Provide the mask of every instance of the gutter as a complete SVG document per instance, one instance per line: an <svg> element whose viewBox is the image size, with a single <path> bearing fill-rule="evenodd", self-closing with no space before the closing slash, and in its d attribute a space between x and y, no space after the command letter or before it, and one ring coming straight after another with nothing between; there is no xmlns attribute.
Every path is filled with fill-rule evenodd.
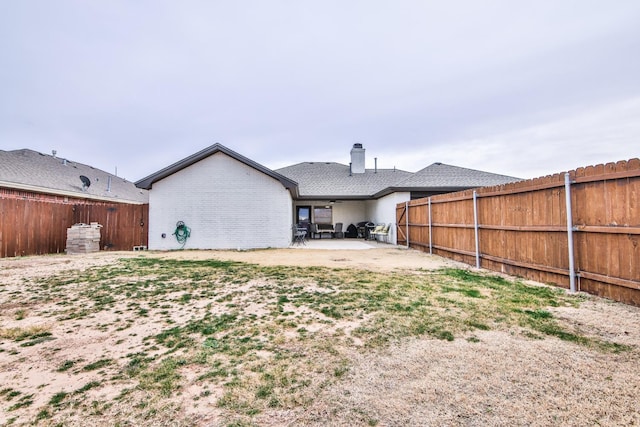
<svg viewBox="0 0 640 427"><path fill-rule="evenodd" d="M352 201L371 200L373 197L368 195L350 196L341 195L343 196L318 195L306 195L304 196L300 196L295 198L296 201L331 201L329 200Z"/></svg>
<svg viewBox="0 0 640 427"><path fill-rule="evenodd" d="M351 200L366 200L379 199L390 194L400 192L438 192L439 195L442 192L447 193L467 190L478 187L388 187L372 195L328 195L324 194L299 196L294 200L307 201L336 200L348 201Z"/></svg>
<svg viewBox="0 0 640 427"><path fill-rule="evenodd" d="M454 192L468 190L474 188L479 188L476 186L466 186L462 187L388 187L376 193L371 197L377 199L396 192Z"/></svg>

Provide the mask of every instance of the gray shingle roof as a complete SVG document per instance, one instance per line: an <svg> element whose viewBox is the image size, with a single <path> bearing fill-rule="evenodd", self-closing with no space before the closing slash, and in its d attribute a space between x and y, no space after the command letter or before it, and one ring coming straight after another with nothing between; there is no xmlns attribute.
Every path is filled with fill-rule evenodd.
<svg viewBox="0 0 640 427"><path fill-rule="evenodd" d="M416 187L432 189L443 188L455 188L459 187L472 188L505 184L511 182L518 181L518 178L502 175L471 169L439 163L434 163L417 172L399 184L401 187Z"/></svg>
<svg viewBox="0 0 640 427"><path fill-rule="evenodd" d="M503 184L509 182L517 181L517 178L438 163L435 163L415 173L394 169L366 169L364 174L349 174L349 166L331 162L304 162L278 169L277 172L292 179L298 183L300 197L307 198L364 198L379 197L394 191L452 191L463 189Z"/></svg>
<svg viewBox="0 0 640 427"><path fill-rule="evenodd" d="M148 191L137 188L131 183L124 179L87 165L26 149L9 151L0 150L0 186L38 192L64 195L74 197L129 203L148 203ZM91 185L85 189L80 178L81 174L90 179ZM109 184L110 177L110 191L107 191Z"/></svg>
<svg viewBox="0 0 640 427"><path fill-rule="evenodd" d="M364 174L350 174L350 166L332 162L304 162L278 169L277 172L292 179L298 183L300 197L307 197L319 196L333 198L368 198L386 188L394 185L411 176L410 172L394 169L366 169Z"/></svg>

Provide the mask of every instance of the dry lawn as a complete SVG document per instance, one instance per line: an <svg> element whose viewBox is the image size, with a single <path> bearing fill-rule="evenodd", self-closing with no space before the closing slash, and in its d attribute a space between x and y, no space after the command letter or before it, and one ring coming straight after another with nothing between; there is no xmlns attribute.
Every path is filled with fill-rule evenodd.
<svg viewBox="0 0 640 427"><path fill-rule="evenodd" d="M313 250L130 252L32 257L0 260L0 425L165 425L177 426L260 425L413 426L540 425L640 425L640 309L585 295L568 295L562 290L470 270L465 266L413 250L389 248L360 251Z"/></svg>

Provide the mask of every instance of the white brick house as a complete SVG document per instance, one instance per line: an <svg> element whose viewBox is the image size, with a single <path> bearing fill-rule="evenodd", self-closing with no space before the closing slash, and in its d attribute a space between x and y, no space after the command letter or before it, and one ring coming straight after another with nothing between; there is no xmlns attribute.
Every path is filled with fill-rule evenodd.
<svg viewBox="0 0 640 427"><path fill-rule="evenodd" d="M137 187L149 190L149 248L165 250L183 248L174 235L177 221L183 221L192 232L183 247L187 249L245 249L290 246L293 224L303 224L310 229L310 223L333 225L342 223L344 231L349 225L366 222L392 224L389 242L396 243L395 205L416 198L479 187L514 182L516 178L436 163L414 173L397 169L379 169L376 164L372 170L365 167L365 150L361 144L354 144L349 165L332 162L303 162L273 171L219 144L215 144L135 183Z"/></svg>
<svg viewBox="0 0 640 427"><path fill-rule="evenodd" d="M294 182L234 152L218 143L135 183L139 187L149 189L149 249L167 250L183 248L174 234L177 222L182 221L190 230L190 236L184 245L184 249L244 249L274 247L288 247L291 241L292 193L296 187Z"/></svg>

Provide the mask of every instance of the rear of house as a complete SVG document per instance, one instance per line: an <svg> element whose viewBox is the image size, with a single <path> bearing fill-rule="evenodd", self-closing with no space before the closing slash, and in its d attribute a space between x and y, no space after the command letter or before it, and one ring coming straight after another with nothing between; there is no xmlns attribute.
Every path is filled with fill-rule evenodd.
<svg viewBox="0 0 640 427"><path fill-rule="evenodd" d="M331 224L342 223L344 229L353 224L370 223L391 225L387 241L394 244L397 242L396 205L417 198L489 185L497 185L518 180L518 178L448 165L436 162L415 173L398 169L378 167L378 159L374 158L374 168L365 168L365 150L362 144L354 144L350 152L350 161L348 165L332 162L305 162L287 166L275 171L299 183L298 196L294 201L294 222L301 223Z"/></svg>
<svg viewBox="0 0 640 427"><path fill-rule="evenodd" d="M149 248L159 250L187 248L210 249L245 249L275 247L288 247L291 241L292 193L295 183L219 144L216 144L135 183L140 187L149 189ZM179 221L189 228L189 234L184 243L178 241L177 234L186 234L177 229Z"/></svg>

